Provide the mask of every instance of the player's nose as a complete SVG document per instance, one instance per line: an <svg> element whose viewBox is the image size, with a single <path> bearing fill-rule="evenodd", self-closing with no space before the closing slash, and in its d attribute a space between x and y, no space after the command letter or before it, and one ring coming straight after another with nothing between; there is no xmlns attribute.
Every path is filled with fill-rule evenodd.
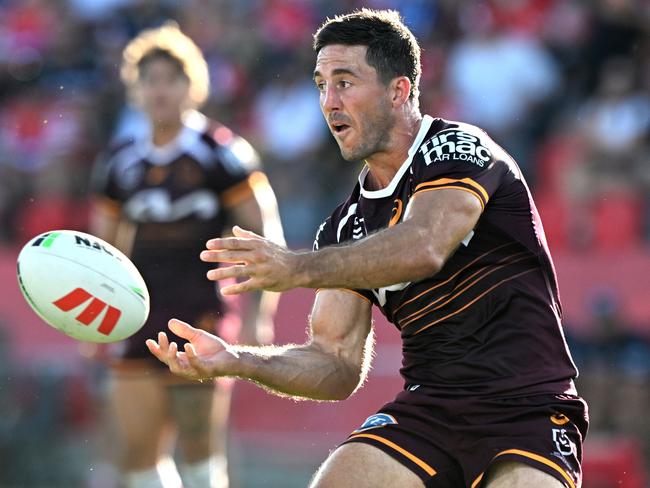
<svg viewBox="0 0 650 488"><path fill-rule="evenodd" d="M336 110L340 110L342 107L340 96L339 96L337 91L333 87L329 86L321 93L321 106L324 113L328 114Z"/></svg>

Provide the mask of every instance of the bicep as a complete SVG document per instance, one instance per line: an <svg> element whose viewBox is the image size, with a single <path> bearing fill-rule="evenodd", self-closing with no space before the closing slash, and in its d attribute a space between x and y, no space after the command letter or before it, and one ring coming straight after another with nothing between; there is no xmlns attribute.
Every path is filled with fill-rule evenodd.
<svg viewBox="0 0 650 488"><path fill-rule="evenodd" d="M405 214L404 223L411 224L427 234L433 247L433 251L444 263L460 244L470 233L476 225L483 210L482 202L472 193L457 189L447 188L416 193L410 202Z"/></svg>
<svg viewBox="0 0 650 488"><path fill-rule="evenodd" d="M370 352L366 350L371 329L372 319L371 313L372 305L367 299L349 290L333 289L324 289L317 292L311 315L310 325L311 343L320 349L341 359L347 364L359 370L363 369L364 361L367 360Z"/></svg>

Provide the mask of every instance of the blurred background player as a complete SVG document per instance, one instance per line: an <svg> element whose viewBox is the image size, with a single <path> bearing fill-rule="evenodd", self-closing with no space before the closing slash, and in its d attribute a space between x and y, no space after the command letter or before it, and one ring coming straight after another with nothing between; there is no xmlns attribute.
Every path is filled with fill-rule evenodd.
<svg viewBox="0 0 650 488"><path fill-rule="evenodd" d="M254 229L275 240L283 241L275 196L265 176L260 171L257 153L245 140L196 111L209 94L208 67L199 48L172 23L144 31L124 48L121 75L131 98L146 116L146 124L135 124L121 134L96 166L95 189L96 195L90 230L125 251L142 273L151 295L151 313L143 329L123 343L117 359L110 361L109 408L120 448L117 462L126 488L179 487L179 471L184 488L228 487L225 441L230 392L227 384L185 382L172 377L148 352L144 343L173 316L185 316L207 330L223 334L224 303L216 287L205 276L208 269L198 256L208 238L221 234L233 223ZM272 339L272 317L277 300L274 295L258 293L242 304L240 342L257 343ZM174 436L182 461L177 472L172 460Z"/></svg>

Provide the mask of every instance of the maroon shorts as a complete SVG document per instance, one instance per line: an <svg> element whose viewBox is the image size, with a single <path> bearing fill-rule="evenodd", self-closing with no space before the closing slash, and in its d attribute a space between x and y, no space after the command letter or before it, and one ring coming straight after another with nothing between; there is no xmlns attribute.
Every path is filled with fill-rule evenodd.
<svg viewBox="0 0 650 488"><path fill-rule="evenodd" d="M414 391L404 391L398 394L394 401L385 405L378 413L368 418L344 443L361 442L375 446L394 458L421 477L426 487L445 488L479 488L485 473L492 463L503 460L516 461L530 465L555 477L568 488L578 488L581 484L582 443L588 427L587 406L580 397L566 394L548 394L525 397L498 399L457 399L441 398L428 395L426 387L420 387Z"/></svg>

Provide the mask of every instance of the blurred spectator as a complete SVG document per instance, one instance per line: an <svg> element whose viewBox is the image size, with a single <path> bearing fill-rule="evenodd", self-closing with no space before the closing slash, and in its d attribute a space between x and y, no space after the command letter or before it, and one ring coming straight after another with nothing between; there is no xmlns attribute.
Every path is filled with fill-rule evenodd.
<svg viewBox="0 0 650 488"><path fill-rule="evenodd" d="M585 226L585 242L600 247L621 249L639 242L642 236L643 208L643 196L647 188L639 176L647 174L648 156L646 145L647 136L650 132L650 97L637 86L637 72L634 62L628 58L612 58L603 65L596 91L579 109L577 118L578 142L582 147L582 153L579 161L568 174L567 196L576 214L573 221L582 221ZM616 220L617 226L611 225Z"/></svg>
<svg viewBox="0 0 650 488"><path fill-rule="evenodd" d="M38 57L43 56L47 50L48 46L58 38L58 24L54 7L51 3L44 0L12 0L5 5L1 23L3 33L2 38L2 59L9 61L10 65L17 66L27 62L31 62Z"/></svg>
<svg viewBox="0 0 650 488"><path fill-rule="evenodd" d="M591 10L590 36L583 62L587 72L585 91L588 93L592 91L598 83L600 73L604 64L611 58L632 56L638 51L639 46L648 35L648 6L646 0L598 0L592 3Z"/></svg>
<svg viewBox="0 0 650 488"><path fill-rule="evenodd" d="M584 120L584 136L588 145L597 153L603 153L614 156L637 151L644 138L650 128L650 95L640 90L636 83L637 77L636 67L633 59L616 57L609 60L603 65L596 92L592 98L586 101L578 118Z"/></svg>
<svg viewBox="0 0 650 488"><path fill-rule="evenodd" d="M285 196L278 201L286 222L299 222L306 228L316 228L320 217L315 210L318 200L318 188L323 182L314 178L315 166L324 164L317 160L315 151L323 145L325 139L330 137L319 107L318 92L314 89L312 79L302 76L286 75L272 79L265 87L261 89L253 107L254 118L262 147L266 147L267 163L270 169L270 177L279 193ZM302 238L300 233L288 233L289 238L296 241ZM290 72L290 67L286 66L285 72Z"/></svg>
<svg viewBox="0 0 650 488"><path fill-rule="evenodd" d="M302 76L290 76L274 79L261 89L254 105L255 120L259 123L257 128L262 142L270 155L281 164L297 162L316 147L322 144L328 133L319 107L318 92L314 90L313 83L310 77Z"/></svg>
<svg viewBox="0 0 650 488"><path fill-rule="evenodd" d="M36 231L46 230L54 222L42 222L43 228L23 228L28 217L22 214L29 208L24 206L32 195L37 194L44 198L64 199L74 194L75 185L86 185L88 175L74 165L74 153L83 147L84 97L66 98L45 91L32 89L13 99L0 108L0 173L2 180L3 205L0 209L1 226L0 238L22 242Z"/></svg>
<svg viewBox="0 0 650 488"><path fill-rule="evenodd" d="M585 54L589 46L591 27L590 9L586 3L579 0L554 1L550 6L545 21L541 27L541 36L547 48L558 64L562 78L562 90L558 94L558 101L565 105L574 103L585 95L585 87L589 84L589 68L584 61Z"/></svg>
<svg viewBox="0 0 650 488"><path fill-rule="evenodd" d="M560 81L558 69L552 58L532 33L525 30L512 28L500 29L494 10L487 3L477 2L473 6L465 9L459 20L464 36L450 49L447 76L448 89L453 93L460 108L460 118L483 128L504 145L520 163L529 181L534 181L533 168L530 161L530 153L536 110L558 89Z"/></svg>
<svg viewBox="0 0 650 488"><path fill-rule="evenodd" d="M632 438L638 437L648 459L650 459L650 421L646 414L650 401L647 385L650 380L650 333L642 336L621 317L620 300L615 290L607 289L595 289L588 306L592 320L589 329L589 334L571 338L570 343L574 357L580 370L577 386L590 406L590 429L593 434L606 434L623 436Z"/></svg>

